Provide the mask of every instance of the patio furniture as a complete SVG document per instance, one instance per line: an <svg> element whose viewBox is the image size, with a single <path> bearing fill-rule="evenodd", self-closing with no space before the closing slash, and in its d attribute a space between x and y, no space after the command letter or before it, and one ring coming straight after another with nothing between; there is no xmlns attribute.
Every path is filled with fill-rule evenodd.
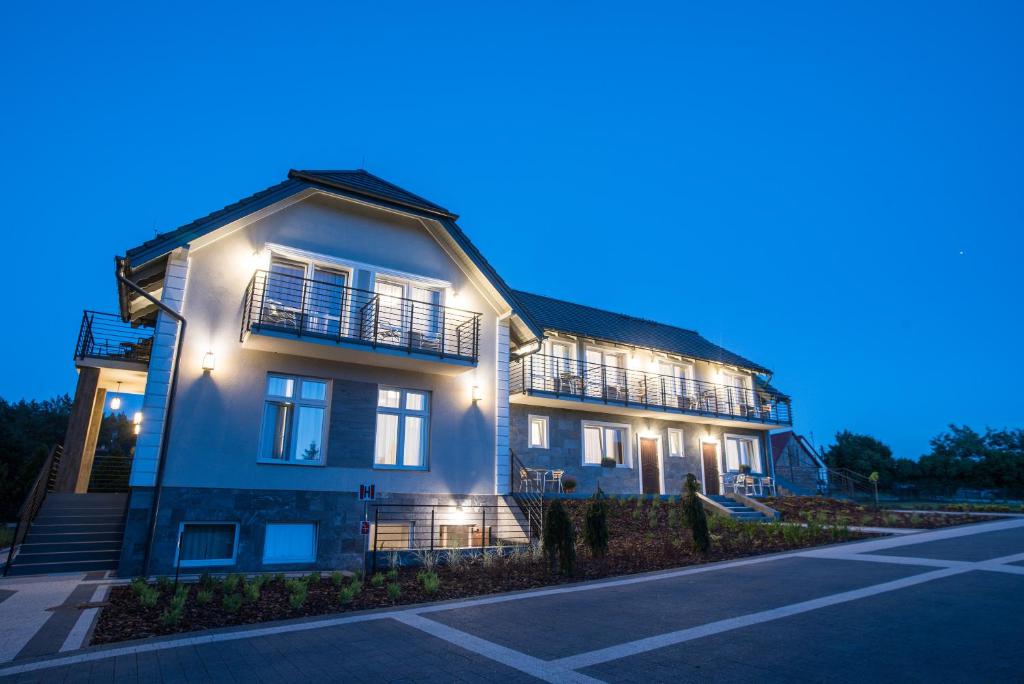
<svg viewBox="0 0 1024 684"><path fill-rule="evenodd" d="M762 477L759 482L760 494L764 495L765 490L770 490L770 496L777 496L775 481L770 477Z"/></svg>
<svg viewBox="0 0 1024 684"><path fill-rule="evenodd" d="M541 493L545 492L546 481L548 473L548 469L542 468L524 468L527 472L527 483L531 483L537 488L533 490Z"/></svg>
<svg viewBox="0 0 1024 684"><path fill-rule="evenodd" d="M563 492L562 482L562 478L564 474L564 470L551 470L550 473L550 481L555 485L554 490L559 493Z"/></svg>
<svg viewBox="0 0 1024 684"><path fill-rule="evenodd" d="M755 480L752 476L743 474L738 474L734 482L734 493L740 493L740 489L742 488L744 494L756 494L756 484Z"/></svg>
<svg viewBox="0 0 1024 684"><path fill-rule="evenodd" d="M578 376L568 372L562 372L558 379L558 392L574 394L579 394L581 383L581 378Z"/></svg>

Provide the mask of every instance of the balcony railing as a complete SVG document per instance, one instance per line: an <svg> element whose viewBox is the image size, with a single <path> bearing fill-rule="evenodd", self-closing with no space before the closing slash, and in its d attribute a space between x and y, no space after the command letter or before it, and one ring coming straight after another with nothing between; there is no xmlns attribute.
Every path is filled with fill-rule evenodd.
<svg viewBox="0 0 1024 684"><path fill-rule="evenodd" d="M387 295L331 283L285 274L257 271L250 282L246 295L242 332L272 332L341 343L347 343L474 362L478 359L481 314L422 301Z"/></svg>
<svg viewBox="0 0 1024 684"><path fill-rule="evenodd" d="M89 358L149 364L153 341L153 332L152 328L136 327L123 321L119 315L92 311L84 311L75 351L75 359Z"/></svg>
<svg viewBox="0 0 1024 684"><path fill-rule="evenodd" d="M756 422L788 425L792 423L790 399L776 392L682 378L539 354L535 354L512 361L510 369L510 393L540 394L553 397L637 408Z"/></svg>

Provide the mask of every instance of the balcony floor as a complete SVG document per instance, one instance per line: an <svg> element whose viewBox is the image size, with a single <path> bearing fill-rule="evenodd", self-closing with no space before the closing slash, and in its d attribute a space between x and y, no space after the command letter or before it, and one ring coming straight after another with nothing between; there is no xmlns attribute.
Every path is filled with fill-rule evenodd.
<svg viewBox="0 0 1024 684"><path fill-rule="evenodd" d="M602 397L582 397L538 390L533 390L528 393L515 393L510 396L510 403L515 404L553 407L581 411L642 417L664 420L677 420L681 422L706 424L764 430L770 430L791 425L791 423L776 421L767 421L761 418L749 418L745 416L695 410L686 410L669 406L649 406L612 400L605 401Z"/></svg>

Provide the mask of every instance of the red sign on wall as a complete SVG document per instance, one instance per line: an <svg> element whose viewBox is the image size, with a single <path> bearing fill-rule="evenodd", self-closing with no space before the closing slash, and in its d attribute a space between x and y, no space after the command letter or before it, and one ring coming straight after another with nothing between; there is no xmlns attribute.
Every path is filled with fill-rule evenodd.
<svg viewBox="0 0 1024 684"><path fill-rule="evenodd" d="M374 500L375 496L375 485L371 484L367 485L362 483L359 487L359 500L361 501Z"/></svg>
<svg viewBox="0 0 1024 684"><path fill-rule="evenodd" d="M370 531L370 525L369 521L363 520L365 521L361 521L360 529L361 535L368 535Z"/></svg>

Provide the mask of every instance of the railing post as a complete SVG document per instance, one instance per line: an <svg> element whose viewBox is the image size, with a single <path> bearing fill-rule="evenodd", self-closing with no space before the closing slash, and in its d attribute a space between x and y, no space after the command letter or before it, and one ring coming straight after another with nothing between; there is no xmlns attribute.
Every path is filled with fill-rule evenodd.
<svg viewBox="0 0 1024 684"><path fill-rule="evenodd" d="M375 506L374 515L374 527L371 558L371 573L375 573L377 564L377 548L378 538L377 538L379 527L379 508Z"/></svg>
<svg viewBox="0 0 1024 684"><path fill-rule="evenodd" d="M430 543L430 549L432 553L434 550L435 520L435 508L433 505L431 508L431 520Z"/></svg>
<svg viewBox="0 0 1024 684"><path fill-rule="evenodd" d="M440 335L441 339L440 350L440 355L443 359L445 355L445 348L447 332L446 323L446 307L441 307L441 316Z"/></svg>
<svg viewBox="0 0 1024 684"><path fill-rule="evenodd" d="M481 537L481 547L482 553L484 548L488 545L486 537L487 537L486 517L486 506L482 506L481 509L482 514Z"/></svg>
<svg viewBox="0 0 1024 684"><path fill-rule="evenodd" d="M410 300L409 309L409 324L407 333L408 337L407 347L408 353L411 353L413 344L412 335L414 324L414 300Z"/></svg>
<svg viewBox="0 0 1024 684"><path fill-rule="evenodd" d="M373 338L372 345L374 349L377 346L379 319L380 296L375 294L374 299L374 313Z"/></svg>

